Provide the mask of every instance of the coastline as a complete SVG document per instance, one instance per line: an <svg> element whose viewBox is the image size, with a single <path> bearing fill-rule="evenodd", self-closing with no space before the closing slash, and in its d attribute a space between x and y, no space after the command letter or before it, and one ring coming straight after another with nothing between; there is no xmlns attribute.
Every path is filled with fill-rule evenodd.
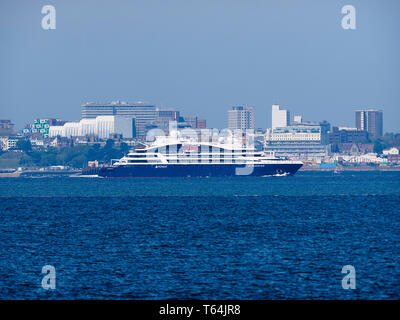
<svg viewBox="0 0 400 320"><path fill-rule="evenodd" d="M80 176L83 170L76 169L78 170L57 171L35 170L18 171L8 172L0 172L0 178L8 178L31 177L55 177L68 176L66 177ZM378 171L389 172L393 172L400 171L400 166L392 167L387 166L377 167L370 167L366 166L360 167L347 167L325 168L321 168L309 166L304 166L297 171L302 172L334 172L338 173L346 171L347 172L371 172Z"/></svg>
<svg viewBox="0 0 400 320"><path fill-rule="evenodd" d="M339 167L323 168L307 166L304 166L298 170L301 171L317 171L336 172L351 171L355 172L366 171L400 171L400 166L392 167L388 166L372 167L367 166L357 167Z"/></svg>
<svg viewBox="0 0 400 320"><path fill-rule="evenodd" d="M38 170L34 170L18 171L18 170L10 172L0 172L0 178L8 178L29 177L46 177L67 176L81 174L82 170L77 170L55 171Z"/></svg>

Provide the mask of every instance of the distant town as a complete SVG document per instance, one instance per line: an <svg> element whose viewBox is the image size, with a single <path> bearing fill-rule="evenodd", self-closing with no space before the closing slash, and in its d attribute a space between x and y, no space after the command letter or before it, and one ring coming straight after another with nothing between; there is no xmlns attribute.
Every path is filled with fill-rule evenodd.
<svg viewBox="0 0 400 320"><path fill-rule="evenodd" d="M178 131L189 128L201 133L208 127L205 119L200 119L196 116L186 116L174 108L165 108L142 102L129 103L120 100L101 104L89 101L81 106L81 121L72 122L52 118L36 119L19 131L15 129L12 120L0 120L0 173L42 168L47 170L76 169L109 163L114 158L122 157L133 147L145 141L147 133L153 129L159 129L168 136L171 126ZM271 127L267 129L255 128L255 108L251 106L233 106L227 113L228 129L249 132L253 135L257 148L274 152L276 156L304 161L304 169L357 168L400 168L400 133L383 133L383 111L378 109L366 109L354 110L354 127L333 126L327 121L310 121L297 114L292 117L289 108L272 104L271 113Z"/></svg>

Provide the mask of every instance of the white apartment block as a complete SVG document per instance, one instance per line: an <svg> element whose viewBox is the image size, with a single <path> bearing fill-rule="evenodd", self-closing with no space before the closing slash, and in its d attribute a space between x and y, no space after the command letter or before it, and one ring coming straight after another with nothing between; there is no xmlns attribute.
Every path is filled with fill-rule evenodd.
<svg viewBox="0 0 400 320"><path fill-rule="evenodd" d="M290 112L287 110L280 109L280 105L272 105L272 129L278 128L281 127L286 127L290 125Z"/></svg>

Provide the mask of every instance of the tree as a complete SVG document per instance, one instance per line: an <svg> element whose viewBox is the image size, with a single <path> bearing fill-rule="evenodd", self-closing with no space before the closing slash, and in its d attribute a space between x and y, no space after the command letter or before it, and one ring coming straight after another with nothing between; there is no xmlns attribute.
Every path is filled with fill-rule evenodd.
<svg viewBox="0 0 400 320"><path fill-rule="evenodd" d="M340 152L339 148L337 144L332 144L331 148L331 152L334 153L338 153Z"/></svg>
<svg viewBox="0 0 400 320"><path fill-rule="evenodd" d="M30 140L24 140L20 139L22 140L18 140L16 145L16 149L21 150L25 152L28 152L32 150L32 148Z"/></svg>
<svg viewBox="0 0 400 320"><path fill-rule="evenodd" d="M44 167L48 166L57 165L57 158L55 153L49 152L43 152L41 158L39 162L39 165Z"/></svg>
<svg viewBox="0 0 400 320"><path fill-rule="evenodd" d="M114 140L110 139L109 138L106 142L105 147L104 145L104 149L108 150L113 148L115 143Z"/></svg>
<svg viewBox="0 0 400 320"><path fill-rule="evenodd" d="M384 149L381 141L380 140L376 140L374 143L374 152L378 154L382 154L383 150Z"/></svg>
<svg viewBox="0 0 400 320"><path fill-rule="evenodd" d="M126 143L122 142L120 145L120 150L124 155L128 153L130 149L130 148Z"/></svg>

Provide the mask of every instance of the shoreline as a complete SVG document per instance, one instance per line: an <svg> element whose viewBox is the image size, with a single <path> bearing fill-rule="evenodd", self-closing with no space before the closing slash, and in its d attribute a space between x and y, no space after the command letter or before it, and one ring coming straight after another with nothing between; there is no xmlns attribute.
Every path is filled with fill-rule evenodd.
<svg viewBox="0 0 400 320"><path fill-rule="evenodd" d="M298 170L301 171L324 171L331 172L329 171L336 172L351 171L355 172L362 171L400 171L400 167L338 167L328 168L310 167L305 166L307 167L303 167Z"/></svg>
<svg viewBox="0 0 400 320"><path fill-rule="evenodd" d="M30 177L46 177L63 176L67 176L79 174L83 171L82 170L78 170L58 171L51 171L35 170L31 170L21 171L15 170L17 171L9 172L0 172L0 178L9 178Z"/></svg>
<svg viewBox="0 0 400 320"><path fill-rule="evenodd" d="M34 177L73 177L80 176L82 170L56 171L27 170L28 171L24 171L4 172L0 173L0 178L12 178L27 177L25 178ZM297 171L299 172L334 172L338 173L343 172L372 172L376 171L391 172L395 172L400 171L400 167L346 167L326 168L310 167L308 166L304 167L304 166Z"/></svg>

